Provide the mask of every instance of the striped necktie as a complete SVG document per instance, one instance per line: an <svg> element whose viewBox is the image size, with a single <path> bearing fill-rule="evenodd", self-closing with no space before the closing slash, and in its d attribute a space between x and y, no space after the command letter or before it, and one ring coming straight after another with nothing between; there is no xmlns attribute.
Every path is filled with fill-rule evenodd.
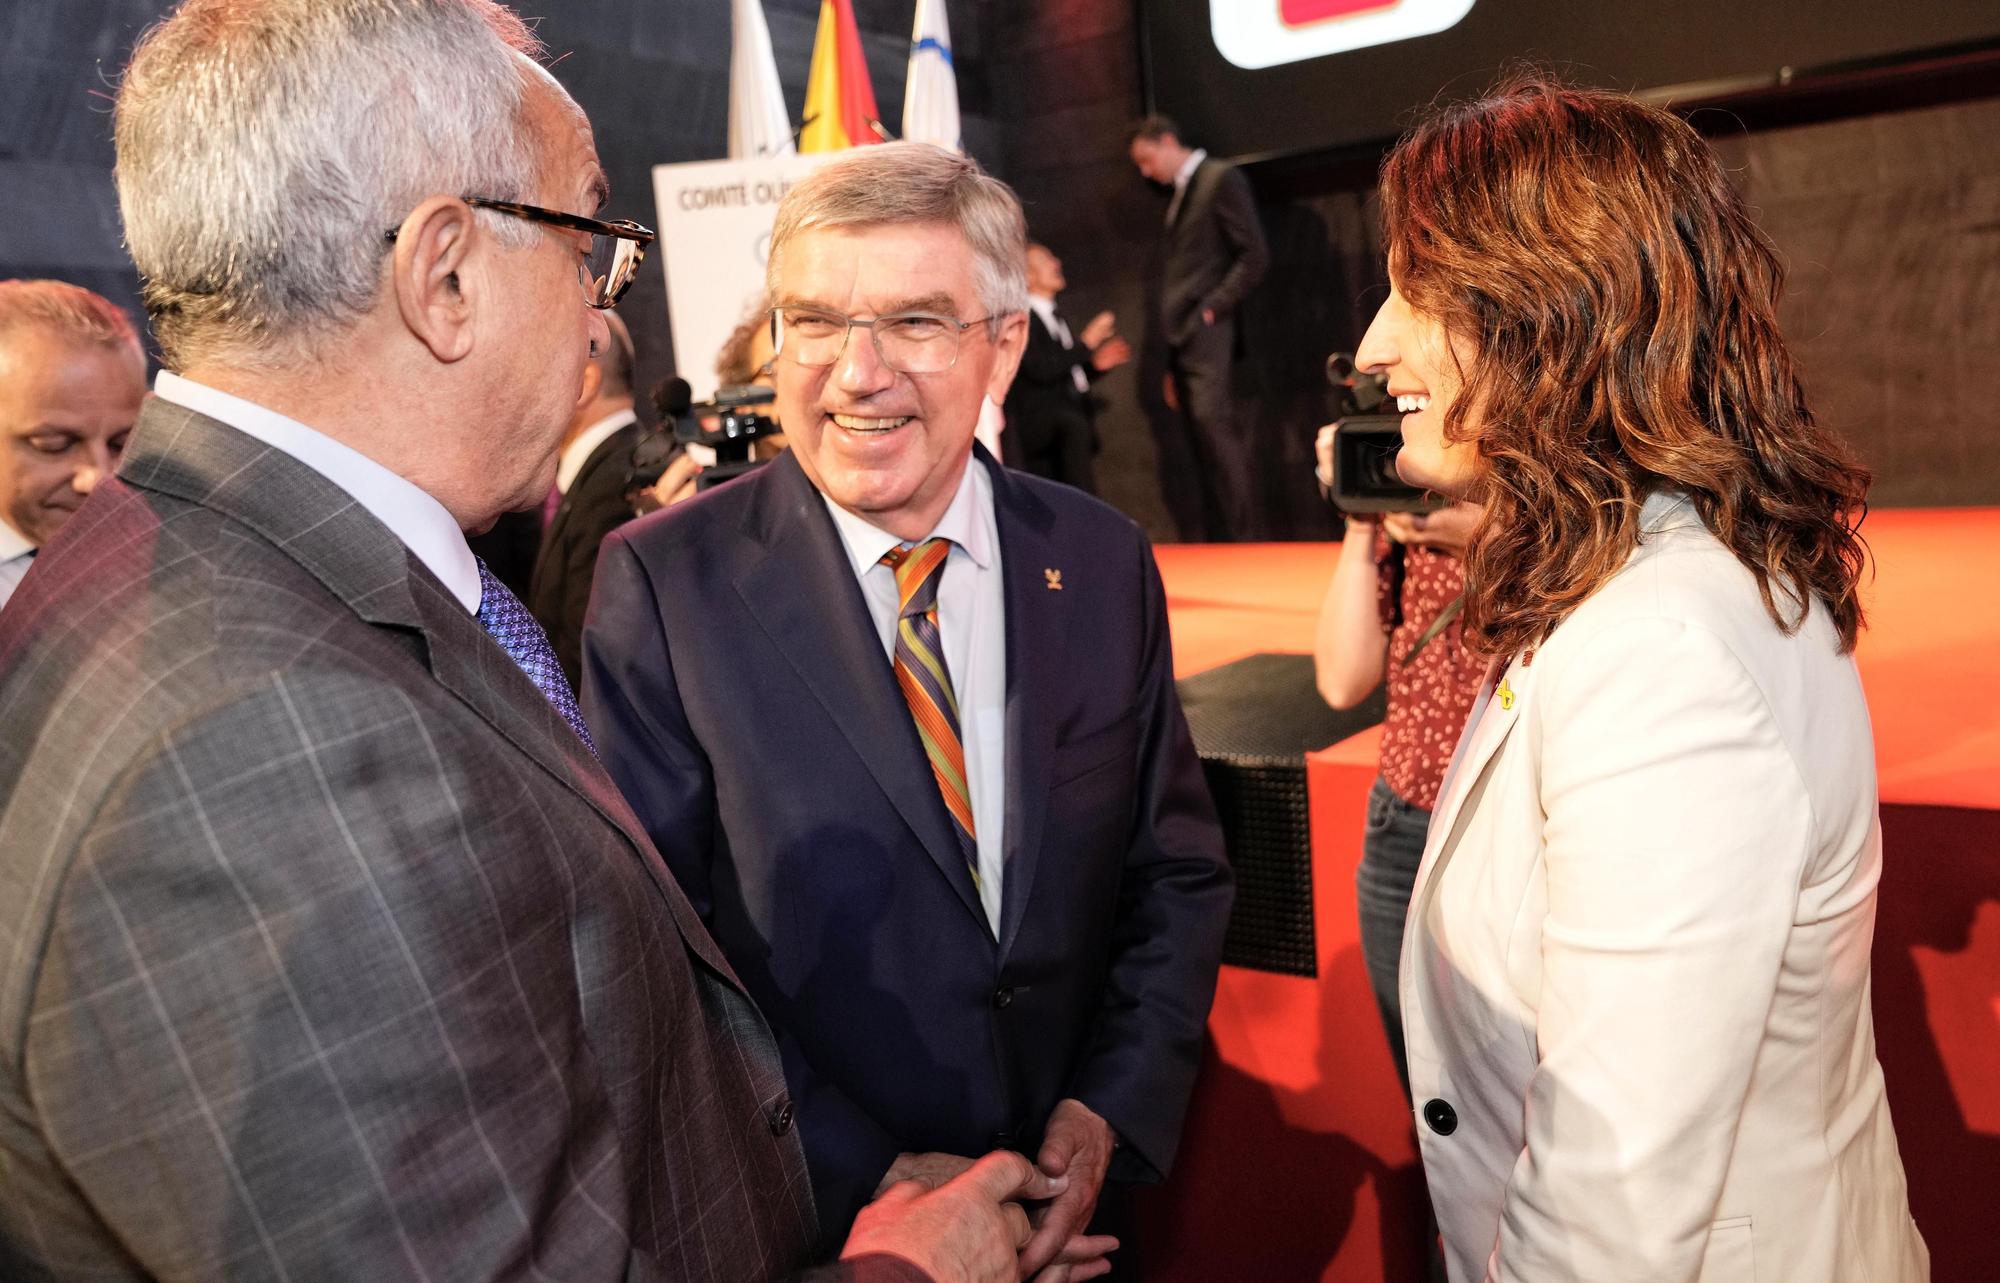
<svg viewBox="0 0 2000 1283"><path fill-rule="evenodd" d="M944 657L938 621L937 592L952 544L948 539L934 538L912 547L899 545L880 559L895 572L900 602L893 663L897 681L905 697L976 888L979 884L975 827L966 772L957 701Z"/></svg>

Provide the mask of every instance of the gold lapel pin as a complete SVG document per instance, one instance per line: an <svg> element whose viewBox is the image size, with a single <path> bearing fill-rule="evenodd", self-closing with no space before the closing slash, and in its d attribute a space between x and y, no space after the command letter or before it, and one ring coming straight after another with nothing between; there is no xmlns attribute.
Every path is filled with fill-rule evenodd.
<svg viewBox="0 0 2000 1283"><path fill-rule="evenodd" d="M1062 573L1059 569L1047 568L1044 572L1047 590L1058 591L1063 590Z"/></svg>
<svg viewBox="0 0 2000 1283"><path fill-rule="evenodd" d="M1504 678L1497 688L1496 693L1502 711L1511 711L1515 701L1515 695Z"/></svg>

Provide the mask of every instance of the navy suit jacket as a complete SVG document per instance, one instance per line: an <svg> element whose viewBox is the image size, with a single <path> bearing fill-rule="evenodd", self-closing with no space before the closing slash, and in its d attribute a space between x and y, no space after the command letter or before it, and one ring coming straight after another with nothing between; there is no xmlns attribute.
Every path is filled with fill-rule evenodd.
<svg viewBox="0 0 2000 1283"><path fill-rule="evenodd" d="M613 533L603 545L584 640L584 708L603 759L778 1034L825 1231L837 1239L899 1151L1036 1150L1052 1106L1073 1095L1105 1118L1123 1141L1113 1177L1155 1180L1169 1168L1195 1072L1234 889L1220 830L1174 689L1163 591L1147 540L1127 517L1074 489L1003 470L980 448L974 465L990 469L1006 586L1006 863L998 937L990 930L901 693L830 513L793 456Z"/></svg>

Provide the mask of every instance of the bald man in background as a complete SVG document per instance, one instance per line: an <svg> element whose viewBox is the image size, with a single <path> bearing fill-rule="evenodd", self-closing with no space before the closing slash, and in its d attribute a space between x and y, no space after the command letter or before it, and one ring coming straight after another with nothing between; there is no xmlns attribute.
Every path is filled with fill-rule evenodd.
<svg viewBox="0 0 2000 1283"><path fill-rule="evenodd" d="M137 333L127 316L107 299L80 287L54 280L0 280L0 607L4 607L39 552L71 518L98 483L117 464L145 393L145 360Z"/></svg>

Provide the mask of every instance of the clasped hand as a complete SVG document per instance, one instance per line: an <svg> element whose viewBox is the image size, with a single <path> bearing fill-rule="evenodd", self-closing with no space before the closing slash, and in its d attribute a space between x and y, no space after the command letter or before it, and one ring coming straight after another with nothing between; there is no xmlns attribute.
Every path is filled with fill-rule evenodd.
<svg viewBox="0 0 2000 1283"><path fill-rule="evenodd" d="M1001 1150L980 1160L944 1153L906 1153L899 1156L877 1187L877 1201L864 1210L842 1256L885 1250L915 1260L916 1256L875 1236L873 1242L856 1245L865 1228L924 1197L954 1193L974 1197L994 1197L1015 1254L1002 1274L987 1273L999 1264L991 1248L964 1254L954 1245L936 1265L918 1259L937 1279L1032 1280L1036 1283L1082 1283L1110 1272L1109 1253L1119 1245L1115 1237L1086 1234L1114 1149L1113 1131L1102 1118L1078 1101L1065 1099L1052 1112L1033 1168L1022 1156ZM977 1264L978 1271L958 1274L957 1267ZM932 1228L950 1228L942 1218ZM994 1194L1017 1176L1005 1193ZM979 1228L991 1228L978 1216ZM951 1234L954 1241L969 1235Z"/></svg>

